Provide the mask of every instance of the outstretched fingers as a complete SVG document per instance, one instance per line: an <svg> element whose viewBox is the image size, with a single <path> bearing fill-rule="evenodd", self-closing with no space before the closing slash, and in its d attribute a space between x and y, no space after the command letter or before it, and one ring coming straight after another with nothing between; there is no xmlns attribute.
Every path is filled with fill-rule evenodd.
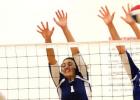
<svg viewBox="0 0 140 100"><path fill-rule="evenodd" d="M127 4L127 8L129 13L131 12L130 5L131 4Z"/></svg>
<svg viewBox="0 0 140 100"><path fill-rule="evenodd" d="M128 3L127 6L127 11L123 5L122 8L124 12L126 16L127 15L131 13L130 5Z"/></svg>
<svg viewBox="0 0 140 100"><path fill-rule="evenodd" d="M67 13L63 13L65 12L62 10L61 11L59 10L55 12L58 19L61 19L67 17Z"/></svg>
<svg viewBox="0 0 140 100"><path fill-rule="evenodd" d="M97 15L101 18L103 18L105 16L110 15L110 14L109 10L107 6L103 7L101 7L101 9L99 11L101 15Z"/></svg>
<svg viewBox="0 0 140 100"><path fill-rule="evenodd" d="M52 27L50 34L51 35L52 35L54 31L54 27Z"/></svg>
<svg viewBox="0 0 140 100"><path fill-rule="evenodd" d="M124 7L123 5L122 8L125 14L127 14L127 12L125 8Z"/></svg>
<svg viewBox="0 0 140 100"><path fill-rule="evenodd" d="M45 39L46 35L43 31L47 29L48 29L48 22L46 22L46 29L44 24L45 23L41 22L41 26L37 25L37 26L39 30L36 31L41 34Z"/></svg>
<svg viewBox="0 0 140 100"><path fill-rule="evenodd" d="M61 19L63 17L63 13L62 13L58 10L59 11L55 12L56 14L58 19Z"/></svg>

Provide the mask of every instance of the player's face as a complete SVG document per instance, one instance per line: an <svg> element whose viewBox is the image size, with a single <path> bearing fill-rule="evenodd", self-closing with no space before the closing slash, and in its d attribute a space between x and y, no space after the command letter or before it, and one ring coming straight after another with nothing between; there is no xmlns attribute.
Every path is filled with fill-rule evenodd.
<svg viewBox="0 0 140 100"><path fill-rule="evenodd" d="M140 14L138 14L137 16L136 14L137 23L139 23L140 25Z"/></svg>
<svg viewBox="0 0 140 100"><path fill-rule="evenodd" d="M75 76L75 71L76 67L74 61L70 59L65 59L67 60L64 60L61 66L61 70L63 74L66 78L74 78Z"/></svg>

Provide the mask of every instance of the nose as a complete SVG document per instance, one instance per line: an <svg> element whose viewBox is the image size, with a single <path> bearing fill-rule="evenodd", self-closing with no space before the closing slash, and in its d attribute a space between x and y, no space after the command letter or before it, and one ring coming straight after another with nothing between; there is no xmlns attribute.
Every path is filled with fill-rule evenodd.
<svg viewBox="0 0 140 100"><path fill-rule="evenodd" d="M67 63L65 66L65 69L69 68L69 65Z"/></svg>

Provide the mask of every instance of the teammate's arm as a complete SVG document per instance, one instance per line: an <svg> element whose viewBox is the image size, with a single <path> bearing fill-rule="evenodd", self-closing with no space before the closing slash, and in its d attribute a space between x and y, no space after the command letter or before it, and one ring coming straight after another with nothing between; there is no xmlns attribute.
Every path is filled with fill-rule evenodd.
<svg viewBox="0 0 140 100"><path fill-rule="evenodd" d="M108 27L110 33L113 40L121 40L119 35L118 34L118 33L113 23L113 19L114 19L115 12L112 13L114 14L110 14L110 12L107 6L104 7L106 8L102 7L101 7L100 11L99 9L100 15L98 15L102 20L103 18L103 20ZM124 46L117 46L117 48L120 54L126 53L124 52L126 51Z"/></svg>
<svg viewBox="0 0 140 100"><path fill-rule="evenodd" d="M132 18L131 13L130 5L128 3L127 8L126 10L124 7L124 5L122 8L125 14L125 17L121 17L129 26L130 24L130 26L135 33L138 40L139 38L140 40L140 30L137 25L136 21Z"/></svg>
<svg viewBox="0 0 140 100"><path fill-rule="evenodd" d="M103 18L103 20L108 27L109 30L112 38L114 40L120 40L120 37L113 23L114 15L116 13L114 13L111 15L108 8L107 7L106 5L104 9L104 7L101 7L100 14L102 15L98 15L102 20ZM128 58L126 54L126 51L125 46L121 45L119 46L117 46L117 48L121 57L121 59L125 69L126 69L126 71L130 79L131 79L131 70L129 66L127 65L129 65L128 62Z"/></svg>

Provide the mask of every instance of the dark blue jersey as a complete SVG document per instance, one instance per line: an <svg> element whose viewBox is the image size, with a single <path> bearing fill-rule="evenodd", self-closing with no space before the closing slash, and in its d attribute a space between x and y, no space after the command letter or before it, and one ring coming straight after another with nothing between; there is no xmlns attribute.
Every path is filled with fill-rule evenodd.
<svg viewBox="0 0 140 100"><path fill-rule="evenodd" d="M126 52L130 66L132 78L133 86L133 96L134 100L140 100L140 71L136 65L134 63L129 53L126 51Z"/></svg>
<svg viewBox="0 0 140 100"><path fill-rule="evenodd" d="M58 88L58 92L61 98L61 100L90 100L87 98L89 98L88 96L90 95L89 90L91 93L91 89L90 85L87 80L86 80L81 77L79 76L81 75L76 75L75 79L74 80L70 82L61 74L60 76L61 76L60 84L59 84Z"/></svg>

